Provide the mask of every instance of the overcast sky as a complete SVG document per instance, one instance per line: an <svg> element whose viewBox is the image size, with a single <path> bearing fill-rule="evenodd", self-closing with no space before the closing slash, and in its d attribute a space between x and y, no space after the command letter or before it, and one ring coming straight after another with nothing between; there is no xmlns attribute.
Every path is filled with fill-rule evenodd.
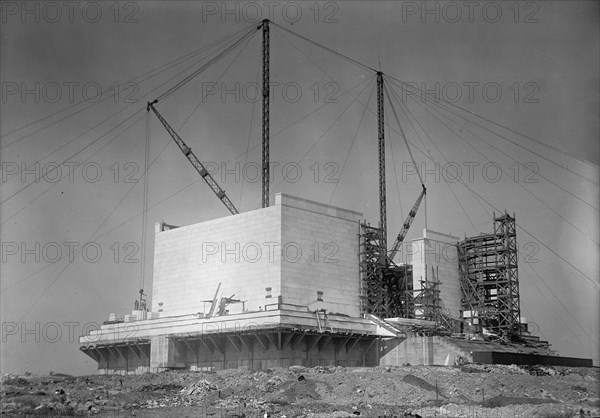
<svg viewBox="0 0 600 418"><path fill-rule="evenodd" d="M1 28L1 116L2 372L46 372L94 373L95 363L77 350L82 328L107 320L109 313L129 314L140 287L142 229L148 232L144 289L151 290L153 226L157 221L185 225L229 215L226 209L200 179L153 115L150 121L150 159L147 224L142 226L143 180L146 130L145 103L159 96L217 52L209 49L159 73L150 71L268 18L280 25L413 86L425 89L453 105L425 103L419 95L403 95L391 81L387 87L399 95L395 108L417 164L423 168L428 189L427 220L430 229L463 237L491 231L494 209L517 215L522 315L562 355L598 359L599 323L598 277L599 49L598 2L590 1L486 2L229 2L103 1L68 5L61 2L3 2ZM373 73L271 25L271 160L274 165L271 193L281 192L361 212L368 222L378 223L377 132ZM241 212L260 208L260 182L255 181L260 158L261 104L255 98L260 66L261 31L156 106L207 165ZM387 189L389 240L393 240L421 189L387 101ZM407 240L422 235L425 208L420 209ZM445 165L464 182L445 179L435 162ZM34 182L35 170L48 177ZM468 116L453 104L481 116Z"/></svg>

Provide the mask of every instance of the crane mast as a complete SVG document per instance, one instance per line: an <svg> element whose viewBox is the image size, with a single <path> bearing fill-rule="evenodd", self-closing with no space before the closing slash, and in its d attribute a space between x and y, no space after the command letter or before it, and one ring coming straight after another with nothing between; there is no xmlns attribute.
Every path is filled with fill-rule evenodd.
<svg viewBox="0 0 600 418"><path fill-rule="evenodd" d="M262 89L263 96L262 101L263 110L262 121L262 207L265 208L269 206L269 192L270 170L269 162L270 144L270 135L269 131L270 127L270 84L270 41L269 20L265 19L262 24L263 34L263 44L262 67L263 68Z"/></svg>
<svg viewBox="0 0 600 418"><path fill-rule="evenodd" d="M380 70L377 74L377 107L378 129L378 151L379 173L379 190L380 212L380 217L379 226L382 232L381 240L382 254L385 254L387 247L387 216L386 193L385 159L385 138L384 105L384 95L383 74ZM385 263L385 257L383 257L382 262Z"/></svg>
<svg viewBox="0 0 600 418"><path fill-rule="evenodd" d="M218 184L187 145L157 110L153 105L157 103L157 99L151 103L148 102L147 107L147 111L152 110L183 153L191 163L211 189L233 215L239 214L239 212L230 200L223 189Z"/></svg>

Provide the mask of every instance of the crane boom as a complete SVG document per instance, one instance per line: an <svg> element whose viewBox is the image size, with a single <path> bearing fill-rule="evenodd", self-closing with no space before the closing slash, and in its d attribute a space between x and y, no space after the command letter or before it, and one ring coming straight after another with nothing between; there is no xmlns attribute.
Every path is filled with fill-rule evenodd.
<svg viewBox="0 0 600 418"><path fill-rule="evenodd" d="M412 223L423 198L426 194L426 188L424 184L422 186L422 192L413 206L410 212L403 225L402 229L398 235L390 251L388 258L392 262L397 253L402 243L405 238Z"/></svg>
<svg viewBox="0 0 600 418"><path fill-rule="evenodd" d="M216 195L233 215L240 213L230 200L223 189L218 184L191 150L181 138L162 116L153 105L158 101L156 100L153 102L147 104L147 111L152 110L184 154Z"/></svg>

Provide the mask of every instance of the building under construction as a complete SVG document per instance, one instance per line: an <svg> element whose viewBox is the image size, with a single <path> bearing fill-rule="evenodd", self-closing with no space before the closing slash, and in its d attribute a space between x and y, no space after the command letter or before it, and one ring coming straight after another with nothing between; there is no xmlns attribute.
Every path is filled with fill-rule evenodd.
<svg viewBox="0 0 600 418"><path fill-rule="evenodd" d="M532 361L528 354L542 354L545 361L564 359L552 356L548 344L531 335L519 314L518 269L515 247L514 217L505 214L494 219L494 233L459 240L455 237L424 229L422 237L411 241L412 262L399 265L383 262L378 245L379 230L365 224L360 213L279 194L273 206L196 224L177 227L158 222L155 230L154 275L151 308L134 310L131 315L112 315L101 328L81 338L81 350L97 361L100 373L131 373L183 368L195 370L246 367L256 369L297 364L309 366L321 365L366 366L405 364L443 364L449 362L484 361L504 355L512 362Z"/></svg>
<svg viewBox="0 0 600 418"><path fill-rule="evenodd" d="M379 186L379 218L377 226L371 226L361 213L279 193L270 206L269 177L269 20L260 25L263 37L263 137L262 208L240 213L193 152L156 108L164 94L147 105L147 111L154 113L179 148L232 215L191 225L175 226L160 222L155 225L152 300L148 306L142 290L131 315L110 314L109 321L80 339L80 349L98 363L99 373L139 373L175 369L207 370L246 367L253 369L297 365L367 366L413 364L450 364L466 362L495 362L591 365L591 361L556 357L547 343L532 335L520 313L519 282L515 217L506 213L494 216L491 233L461 239L425 228L421 236L408 242L404 240L426 194L425 185L392 245L388 245L385 169L384 73L376 71L378 131ZM398 253L403 253L403 263L396 262Z"/></svg>

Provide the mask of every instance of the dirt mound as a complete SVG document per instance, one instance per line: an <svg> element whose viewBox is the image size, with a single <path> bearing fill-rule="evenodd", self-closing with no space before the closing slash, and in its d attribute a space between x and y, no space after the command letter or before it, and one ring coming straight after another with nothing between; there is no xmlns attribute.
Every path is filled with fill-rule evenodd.
<svg viewBox="0 0 600 418"><path fill-rule="evenodd" d="M548 403L556 403L556 401L549 399L532 398L520 397L509 397L500 395L489 399L481 403L481 405L489 408L493 408L502 407L510 405L515 405L532 404L534 405Z"/></svg>
<svg viewBox="0 0 600 418"><path fill-rule="evenodd" d="M380 368L305 367L301 366L253 371L245 369L210 372L172 371L157 374L84 376L76 377L4 375L1 379L0 407L6 415L57 416L65 415L113 417L118 416L157 417L265 417L307 417L444 416L529 416L533 417L556 416L567 417L600 415L598 369L576 369L552 367L527 367L470 364L458 367L403 366Z"/></svg>
<svg viewBox="0 0 600 418"><path fill-rule="evenodd" d="M402 380L402 381L412 385L428 391L436 391L436 387L432 385L423 379L415 376L411 374L407 374Z"/></svg>
<svg viewBox="0 0 600 418"><path fill-rule="evenodd" d="M139 392L172 392L177 391L183 389L182 385L171 383L166 384L154 384L144 385L139 388Z"/></svg>
<svg viewBox="0 0 600 418"><path fill-rule="evenodd" d="M280 399L284 400L290 403L295 402L300 402L310 400L317 400L321 398L316 389L316 382L314 381L305 379L299 381L285 382L280 385L277 391Z"/></svg>

